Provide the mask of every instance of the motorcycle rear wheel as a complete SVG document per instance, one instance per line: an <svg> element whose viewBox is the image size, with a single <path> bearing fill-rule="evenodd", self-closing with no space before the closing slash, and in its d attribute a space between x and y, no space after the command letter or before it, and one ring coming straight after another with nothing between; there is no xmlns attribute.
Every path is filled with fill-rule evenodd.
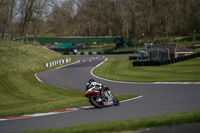
<svg viewBox="0 0 200 133"><path fill-rule="evenodd" d="M97 101L98 96L94 96L96 95L92 96L91 95L90 100L91 104L95 106L97 108L102 108L104 105L102 101L97 102L99 101Z"/></svg>

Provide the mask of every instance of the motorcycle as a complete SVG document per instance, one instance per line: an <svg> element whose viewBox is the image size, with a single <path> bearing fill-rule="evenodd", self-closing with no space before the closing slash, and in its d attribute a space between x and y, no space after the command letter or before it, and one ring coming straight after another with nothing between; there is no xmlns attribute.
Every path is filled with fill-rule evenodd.
<svg viewBox="0 0 200 133"><path fill-rule="evenodd" d="M92 88L92 89L87 90L85 96L85 97L89 98L89 103L90 101L91 105L95 106L97 108L102 108L108 106L113 106L111 105L118 106L119 106L119 102L117 98L116 98L112 95L110 90L108 89L104 90L104 96L102 96L99 89Z"/></svg>

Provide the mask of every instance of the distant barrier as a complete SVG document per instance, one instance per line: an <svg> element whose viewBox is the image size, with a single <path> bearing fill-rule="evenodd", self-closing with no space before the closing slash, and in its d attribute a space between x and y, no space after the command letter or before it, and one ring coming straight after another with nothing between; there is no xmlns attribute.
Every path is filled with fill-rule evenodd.
<svg viewBox="0 0 200 133"><path fill-rule="evenodd" d="M37 41L41 43L40 44L44 45L47 44L51 44L55 42L62 43L84 43L93 44L93 42L96 42L97 44L110 43L119 43L123 41L127 42L128 40L127 38L123 39L123 38L119 36L107 37L101 36L103 37L83 37L79 36L81 37L61 37L63 38L59 37L39 37L38 36ZM32 41L34 41L34 38L29 37L28 39L27 37L27 40ZM135 40L134 40L135 42L137 41Z"/></svg>
<svg viewBox="0 0 200 133"><path fill-rule="evenodd" d="M133 62L133 66L135 67L136 66L158 66L171 64L187 60L192 59L199 57L200 57L200 52L198 53L187 56L177 58L168 60L160 61L137 61Z"/></svg>
<svg viewBox="0 0 200 133"><path fill-rule="evenodd" d="M65 52L61 54L68 55L102 55L104 53L102 52L75 52L77 53L71 52Z"/></svg>
<svg viewBox="0 0 200 133"><path fill-rule="evenodd" d="M149 58L146 56L142 57L138 56L129 56L129 60L147 60Z"/></svg>
<svg viewBox="0 0 200 133"><path fill-rule="evenodd" d="M134 53L134 51L128 51L124 52L76 52L78 53L70 52L66 52L62 54L76 55L104 55L102 54L106 55L117 54L125 54Z"/></svg>
<svg viewBox="0 0 200 133"><path fill-rule="evenodd" d="M45 67L49 68L50 67L57 66L55 65L60 65L71 62L71 58L67 59L63 59L54 61L49 63L45 63Z"/></svg>
<svg viewBox="0 0 200 133"><path fill-rule="evenodd" d="M104 52L104 54L131 54L136 52L134 51L127 51L115 52L109 51L111 52Z"/></svg>

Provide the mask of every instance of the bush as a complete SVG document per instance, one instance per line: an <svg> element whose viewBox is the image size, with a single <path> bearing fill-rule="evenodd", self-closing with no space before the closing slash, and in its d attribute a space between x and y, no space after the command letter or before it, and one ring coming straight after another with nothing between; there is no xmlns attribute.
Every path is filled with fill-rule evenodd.
<svg viewBox="0 0 200 133"><path fill-rule="evenodd" d="M101 55L102 53L103 52L98 52L96 53Z"/></svg>

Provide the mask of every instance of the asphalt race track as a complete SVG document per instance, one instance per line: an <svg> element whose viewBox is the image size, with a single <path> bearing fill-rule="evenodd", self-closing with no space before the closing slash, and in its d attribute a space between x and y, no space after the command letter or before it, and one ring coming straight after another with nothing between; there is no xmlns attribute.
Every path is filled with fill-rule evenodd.
<svg viewBox="0 0 200 133"><path fill-rule="evenodd" d="M0 133L9 133L27 130L33 130L63 127L74 125L90 123L106 121L113 120L118 120L132 118L139 118L160 115L187 111L192 110L200 110L200 84L145 84L127 83L123 83L111 82L93 77L90 72L92 68L93 68L100 63L106 59L101 56L82 56L73 56L73 58L77 58L81 61L73 65L67 66L62 68L36 74L42 82L47 83L64 88L74 89L84 91L87 81L91 78L95 79L98 82L102 83L110 88L113 94L123 95L130 94L137 94L142 95L142 98L137 99L121 103L120 106L115 107L111 107L100 109L84 109L71 112L45 116L22 119L8 120L4 121L0 121Z"/></svg>

